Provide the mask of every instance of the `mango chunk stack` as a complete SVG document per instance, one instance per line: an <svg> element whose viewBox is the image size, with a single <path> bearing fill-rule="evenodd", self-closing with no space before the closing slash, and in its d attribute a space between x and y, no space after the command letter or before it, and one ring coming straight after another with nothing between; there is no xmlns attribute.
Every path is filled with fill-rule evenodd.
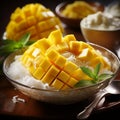
<svg viewBox="0 0 120 120"><path fill-rule="evenodd" d="M85 64L87 64L87 66L94 67L96 64L101 63L102 65L102 69L110 70L110 66L106 61L102 55L93 48L93 47L86 43L81 41L77 41L74 36L73 34L67 35L63 37L62 34L63 33L59 30L54 30L56 31L51 32L48 38L44 38L37 41L28 48L23 54L20 59L22 63L28 70L32 75L32 76L38 80L42 81L43 83L47 83L48 85L53 87L57 89L58 90L64 90L73 88L75 84L79 81L83 79L85 79L92 80L87 75L83 73L78 64L72 60L70 60L71 55L73 55L75 60L79 61L79 63L80 65ZM65 54L67 55L62 55Z"/></svg>
<svg viewBox="0 0 120 120"><path fill-rule="evenodd" d="M48 36L52 30L53 31L57 29L59 29L63 32L64 31L60 20L52 11L41 4L37 3L31 3L26 5L21 8L16 8L14 12L11 14L9 23L8 24L6 27L6 38L8 39L15 40L19 40L24 34L29 33L31 34L31 40L36 40L40 39L44 37L48 37Z"/></svg>

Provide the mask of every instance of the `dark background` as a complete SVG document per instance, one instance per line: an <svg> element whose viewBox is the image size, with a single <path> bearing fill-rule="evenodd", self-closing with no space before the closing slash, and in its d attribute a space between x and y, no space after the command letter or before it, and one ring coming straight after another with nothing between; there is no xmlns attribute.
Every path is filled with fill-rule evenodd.
<svg viewBox="0 0 120 120"><path fill-rule="evenodd" d="M48 8L49 8L54 12L56 5L57 5L62 2L65 1L63 2L68 1L75 1L73 0L2 0L2 2L0 4L0 38L2 38L3 33L5 30L5 28L7 24L9 21L10 16L11 14L16 8L16 7L20 6L18 7L23 7L25 4L30 3L40 3L47 7ZM117 1L115 0L87 0L90 1L96 1L100 2L106 6L107 5L114 1Z"/></svg>

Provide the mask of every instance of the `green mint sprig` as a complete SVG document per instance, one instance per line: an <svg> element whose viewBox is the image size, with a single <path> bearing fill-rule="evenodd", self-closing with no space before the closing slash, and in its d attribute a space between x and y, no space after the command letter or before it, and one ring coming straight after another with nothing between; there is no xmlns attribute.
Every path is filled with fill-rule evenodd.
<svg viewBox="0 0 120 120"><path fill-rule="evenodd" d="M17 41L6 39L1 41L0 52L0 73L2 73L2 69L1 71L3 63L3 62L6 57L11 53L16 51L17 50L25 47L28 46L34 42L32 41L30 41L30 35L31 34L27 33L23 36L22 37L21 39Z"/></svg>
<svg viewBox="0 0 120 120"><path fill-rule="evenodd" d="M95 68L93 69L95 70L92 70L88 67L83 66L81 67L80 67L83 72L92 79L90 80L80 80L76 85L75 83L75 87L81 87L95 84L99 82L100 81L111 78L113 75L113 74L104 73L100 74L99 74L101 66L101 63L97 64Z"/></svg>
<svg viewBox="0 0 120 120"><path fill-rule="evenodd" d="M15 51L24 47L28 45L30 37L30 34L28 33L24 35L21 39L17 41L6 39L7 40L2 40L1 46L0 49L0 56L6 56Z"/></svg>

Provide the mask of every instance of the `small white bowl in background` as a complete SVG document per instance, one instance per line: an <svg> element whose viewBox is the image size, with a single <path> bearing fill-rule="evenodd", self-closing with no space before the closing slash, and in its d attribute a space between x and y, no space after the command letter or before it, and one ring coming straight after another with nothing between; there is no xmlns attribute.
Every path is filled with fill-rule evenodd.
<svg viewBox="0 0 120 120"><path fill-rule="evenodd" d="M109 50L114 51L116 46L117 48L120 44L120 19L112 17L112 16L104 14L103 12L97 12L97 13L90 15L86 16L88 17L83 18L81 22L80 23L81 33L82 31L83 36L87 42L91 42L102 46L109 49Z"/></svg>

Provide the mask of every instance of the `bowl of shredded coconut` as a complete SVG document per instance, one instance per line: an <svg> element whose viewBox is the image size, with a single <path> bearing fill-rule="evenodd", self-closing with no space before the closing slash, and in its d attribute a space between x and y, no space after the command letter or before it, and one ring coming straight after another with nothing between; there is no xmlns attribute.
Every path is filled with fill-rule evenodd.
<svg viewBox="0 0 120 120"><path fill-rule="evenodd" d="M108 7L107 5L104 11L105 14L111 14L113 17L120 18L120 1L114 1L109 4L108 3Z"/></svg>
<svg viewBox="0 0 120 120"><path fill-rule="evenodd" d="M111 14L107 14L103 12L97 12L97 13L90 15L89 15L83 19L80 23L80 25L81 31L84 37L87 42L91 42L102 46L109 49L110 50L114 51L116 48L116 47L120 45L119 35L120 33L120 19L112 16Z"/></svg>

